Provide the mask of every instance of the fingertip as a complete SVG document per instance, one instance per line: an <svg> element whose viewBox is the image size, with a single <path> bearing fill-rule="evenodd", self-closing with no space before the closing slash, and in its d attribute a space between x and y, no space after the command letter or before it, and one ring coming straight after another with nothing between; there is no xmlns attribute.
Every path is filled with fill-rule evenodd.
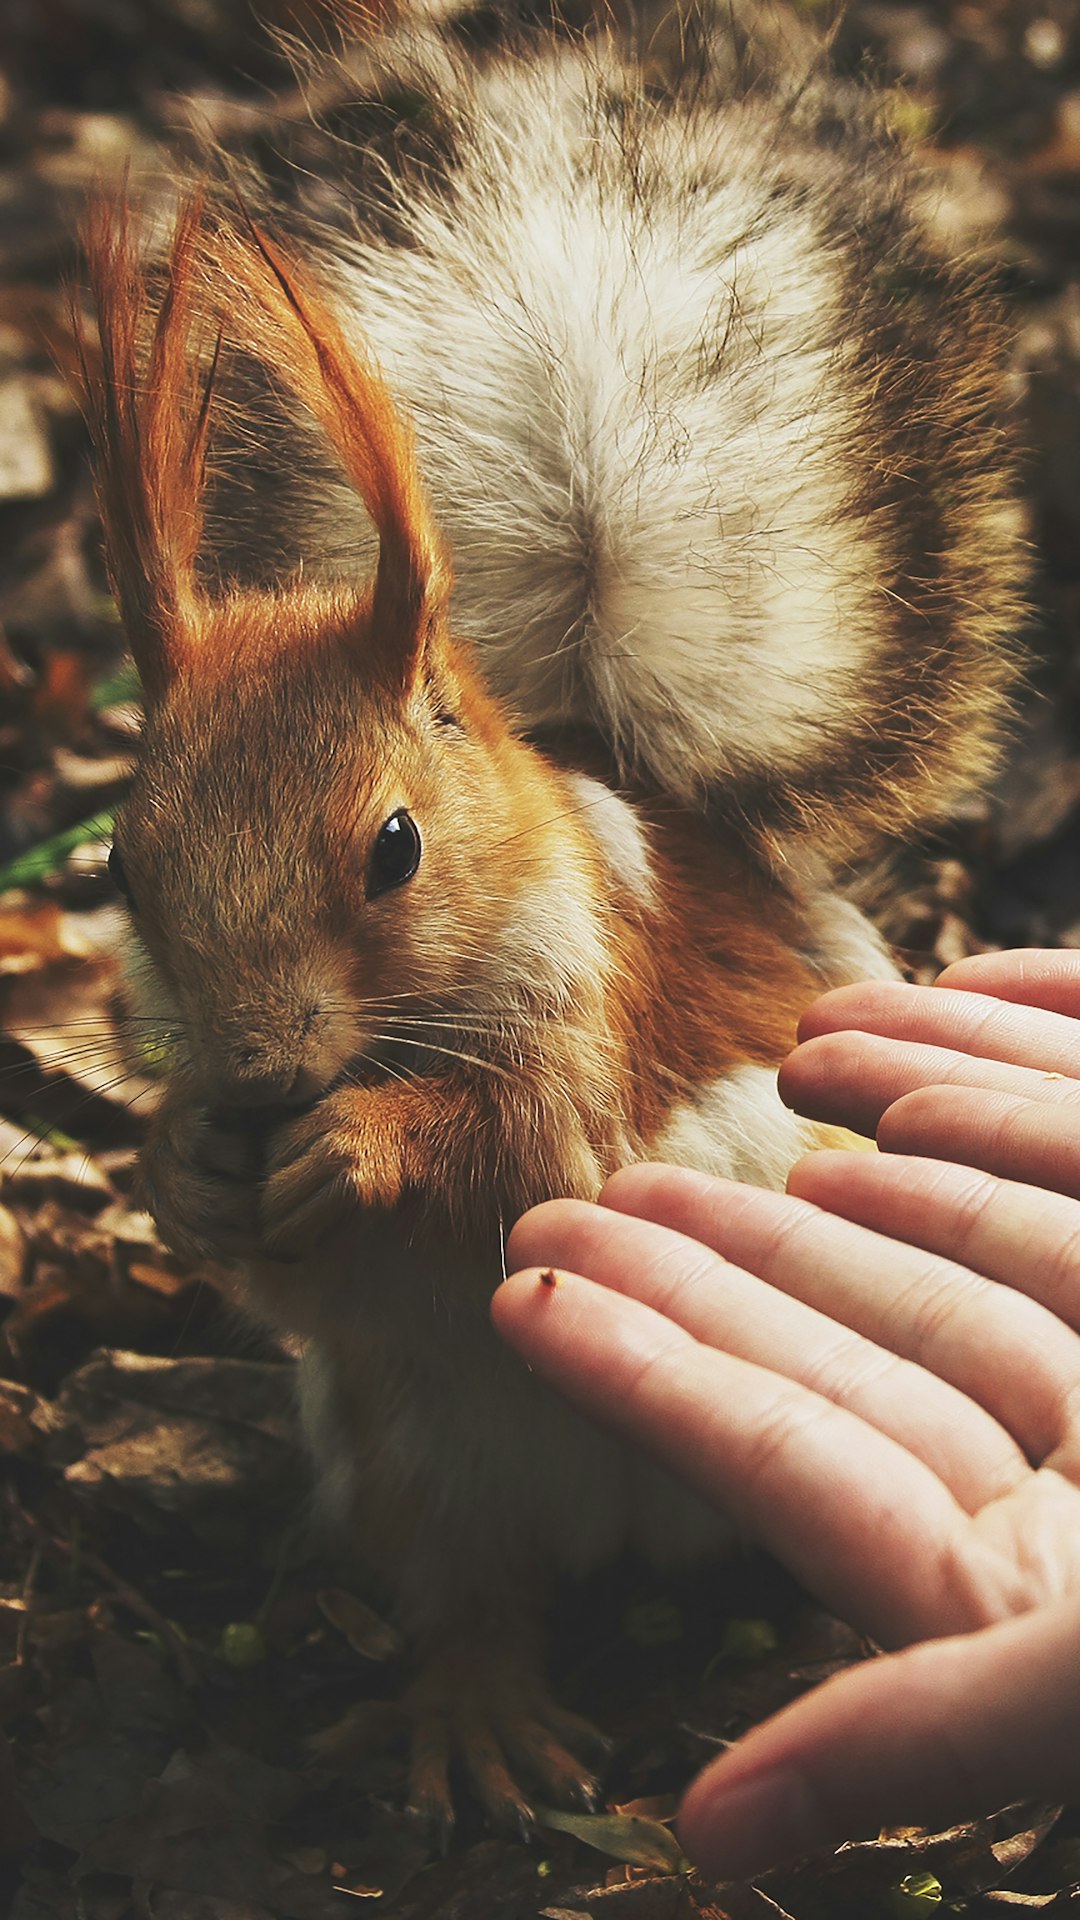
<svg viewBox="0 0 1080 1920"><path fill-rule="evenodd" d="M827 1204L827 1196L846 1183L857 1165L863 1163L866 1157L862 1150L854 1149L849 1150L820 1148L809 1152L793 1164L787 1176L786 1191L791 1197L804 1200L816 1205Z"/></svg>
<svg viewBox="0 0 1080 1920"><path fill-rule="evenodd" d="M830 1030L819 1034L803 1039L781 1064L777 1080L777 1089L782 1103L791 1110L809 1117L822 1117L815 1111L815 1102L828 1089L838 1036Z"/></svg>
<svg viewBox="0 0 1080 1920"><path fill-rule="evenodd" d="M1028 948L989 952L965 957L946 968L934 984L948 989L986 994L1014 1003L1058 1012L1075 1019L1080 1008L1080 952L1067 948L1046 949Z"/></svg>
<svg viewBox="0 0 1080 1920"><path fill-rule="evenodd" d="M598 1204L608 1209L644 1219L662 1219L670 1209L671 1204L689 1196L696 1199L716 1184L714 1177L695 1169L676 1166L661 1162L640 1162L617 1170L606 1182L598 1198Z"/></svg>
<svg viewBox="0 0 1080 1920"><path fill-rule="evenodd" d="M536 1313L550 1308L557 1294L564 1297L573 1277L560 1268L532 1266L509 1273L493 1293L490 1304L491 1318L498 1331L510 1338L531 1323Z"/></svg>
<svg viewBox="0 0 1080 1920"><path fill-rule="evenodd" d="M916 1088L896 1098L881 1115L875 1135L878 1151L888 1154L935 1154L959 1145L958 1131L961 1120L967 1120L971 1103L967 1097L968 1091L953 1084L931 1085ZM992 1098L976 1091L978 1107L990 1106Z"/></svg>
<svg viewBox="0 0 1080 1920"><path fill-rule="evenodd" d="M589 1202L565 1198L558 1198L539 1202L516 1220L507 1238L504 1251L507 1270L540 1266L543 1262L547 1247L560 1243L562 1237L580 1225L582 1215L589 1210Z"/></svg>
<svg viewBox="0 0 1080 1920"><path fill-rule="evenodd" d="M893 1005L899 995L907 995L911 990L905 982L870 980L834 988L819 997L804 1011L798 1023L797 1038L800 1043L848 1028L858 1028L867 1023L872 1024L884 1007Z"/></svg>
<svg viewBox="0 0 1080 1920"><path fill-rule="evenodd" d="M706 1769L689 1787L678 1812L677 1829L680 1845L700 1872L711 1882L746 1880L761 1872L821 1848L828 1838L804 1781L790 1770L771 1767L742 1774L737 1762L725 1757Z"/></svg>
<svg viewBox="0 0 1080 1920"><path fill-rule="evenodd" d="M821 1034L832 1030L835 1023L834 1011L838 1003L849 990L845 988L831 989L813 1001L800 1015L796 1031L797 1041L800 1045L816 1038Z"/></svg>
<svg viewBox="0 0 1080 1920"><path fill-rule="evenodd" d="M668 1178L674 1170L660 1163L638 1162L618 1169L607 1179L598 1197L598 1205L619 1212L627 1208L634 1212L649 1205L654 1196L665 1189Z"/></svg>
<svg viewBox="0 0 1080 1920"><path fill-rule="evenodd" d="M1000 975L1002 955L992 953L971 955L949 964L931 984L935 987L944 987L950 989L965 989L993 979L996 973ZM1013 958L1012 964L1014 971L1017 963Z"/></svg>

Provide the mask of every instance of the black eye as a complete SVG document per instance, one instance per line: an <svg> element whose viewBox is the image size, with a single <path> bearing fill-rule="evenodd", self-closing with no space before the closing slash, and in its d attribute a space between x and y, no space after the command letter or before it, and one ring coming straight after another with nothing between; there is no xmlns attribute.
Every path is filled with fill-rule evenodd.
<svg viewBox="0 0 1080 1920"><path fill-rule="evenodd" d="M422 845L419 830L411 815L404 809L400 809L387 820L374 842L367 890L369 898L404 883L414 875L420 863Z"/></svg>
<svg viewBox="0 0 1080 1920"><path fill-rule="evenodd" d="M108 871L116 887L129 905L133 905L133 896L121 856L115 842L111 848L108 856L107 865Z"/></svg>

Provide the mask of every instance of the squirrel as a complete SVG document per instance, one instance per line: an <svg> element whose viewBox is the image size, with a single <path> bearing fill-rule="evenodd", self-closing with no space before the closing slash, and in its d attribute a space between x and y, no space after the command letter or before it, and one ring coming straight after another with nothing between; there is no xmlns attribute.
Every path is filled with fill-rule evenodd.
<svg viewBox="0 0 1080 1920"><path fill-rule="evenodd" d="M553 1575L591 1569L630 1544L659 1562L688 1561L725 1545L728 1522L567 1406L497 1343L487 1318L506 1228L529 1205L556 1194L592 1198L619 1165L660 1158L771 1186L825 1133L782 1108L775 1079L801 1010L824 986L893 969L881 941L830 878L841 862L947 807L986 772L1011 673L1025 568L1003 417L1002 322L978 272L935 246L909 166L865 93L812 70L738 82L721 26L704 31L692 69L658 77L623 36L535 29L486 45L454 15L369 36L369 111L395 100L399 138L350 148L351 176L301 174L322 215L248 171L239 194L204 186L184 198L165 255L142 249L123 204L98 206L86 236L101 348L83 355L109 573L146 697L140 764L118 816L110 868L132 911L144 997L171 1040L172 1061L142 1157L143 1191L166 1239L183 1253L232 1259L251 1310L301 1345L301 1400L325 1504L348 1544L389 1590L419 1657L401 1712L411 1743L409 1802L448 1834L458 1765L495 1821L528 1822L532 1801L592 1803L595 1733L553 1699L543 1674L541 1612ZM277 421L278 473L250 422Z"/></svg>

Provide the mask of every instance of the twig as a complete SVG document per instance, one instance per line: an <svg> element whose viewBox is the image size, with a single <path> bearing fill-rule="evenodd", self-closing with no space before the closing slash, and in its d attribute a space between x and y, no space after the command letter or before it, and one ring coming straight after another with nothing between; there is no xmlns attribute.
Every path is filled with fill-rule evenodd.
<svg viewBox="0 0 1080 1920"><path fill-rule="evenodd" d="M30 1620L30 1611L43 1552L41 1541L37 1540L34 1544L21 1591L21 1598L24 1610L20 1617L17 1632L15 1655L15 1664L19 1669L26 1665L28 1635Z"/></svg>
<svg viewBox="0 0 1080 1920"><path fill-rule="evenodd" d="M20 1516L36 1537L45 1551L50 1551L70 1567L81 1561L128 1611L145 1621L171 1652L181 1682L186 1688L195 1689L201 1685L201 1675L181 1636L166 1618L134 1587L114 1570L95 1552L82 1546L78 1549L48 1528L33 1515L20 1507Z"/></svg>

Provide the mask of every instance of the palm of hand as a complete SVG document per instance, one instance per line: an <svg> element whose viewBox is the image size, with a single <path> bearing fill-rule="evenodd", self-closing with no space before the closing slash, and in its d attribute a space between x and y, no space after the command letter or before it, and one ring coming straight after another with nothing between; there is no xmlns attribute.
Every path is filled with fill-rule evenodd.
<svg viewBox="0 0 1080 1920"><path fill-rule="evenodd" d="M558 1203L525 1217L507 1249L515 1265L558 1265L591 1278L539 1290L525 1274L496 1297L496 1320L535 1365L725 1504L825 1602L899 1654L841 1675L756 1730L694 1784L681 1830L688 1849L712 1871L736 1875L891 1821L946 1820L1040 1792L1061 1798L1080 1789L1080 1030L1080 955L990 956L949 971L943 992L874 985L826 996L807 1016L780 1087L799 1112L875 1132L885 1154L817 1153L794 1169L787 1195L766 1194L670 1169L630 1168L608 1185L602 1211Z"/></svg>
<svg viewBox="0 0 1080 1920"><path fill-rule="evenodd" d="M1000 1183L964 1168L906 1161L901 1204L922 1226L923 1247L895 1246L860 1223L825 1213L802 1193L831 1181L850 1213L873 1215L891 1203L898 1163L869 1156L818 1154L798 1169L799 1197L774 1195L671 1170L634 1169L609 1184L607 1214L569 1203L537 1211L515 1233L510 1253L528 1261L534 1234L546 1261L589 1274L601 1288L559 1290L559 1345L574 1343L588 1387L712 1497L724 1502L826 1602L886 1645L979 1627L1080 1590L1080 1338L1058 1316L1070 1292L1080 1318L1080 1247L1070 1276L1050 1253L1069 1226L1080 1235L1080 1204L1031 1189L1009 1191L1010 1237ZM1056 1311L935 1251L954 1234L958 1208L967 1234L1027 1244L1031 1286L1052 1294ZM623 1352L601 1382L591 1358L617 1336ZM630 1341L626 1326L628 1274L639 1306Z"/></svg>

